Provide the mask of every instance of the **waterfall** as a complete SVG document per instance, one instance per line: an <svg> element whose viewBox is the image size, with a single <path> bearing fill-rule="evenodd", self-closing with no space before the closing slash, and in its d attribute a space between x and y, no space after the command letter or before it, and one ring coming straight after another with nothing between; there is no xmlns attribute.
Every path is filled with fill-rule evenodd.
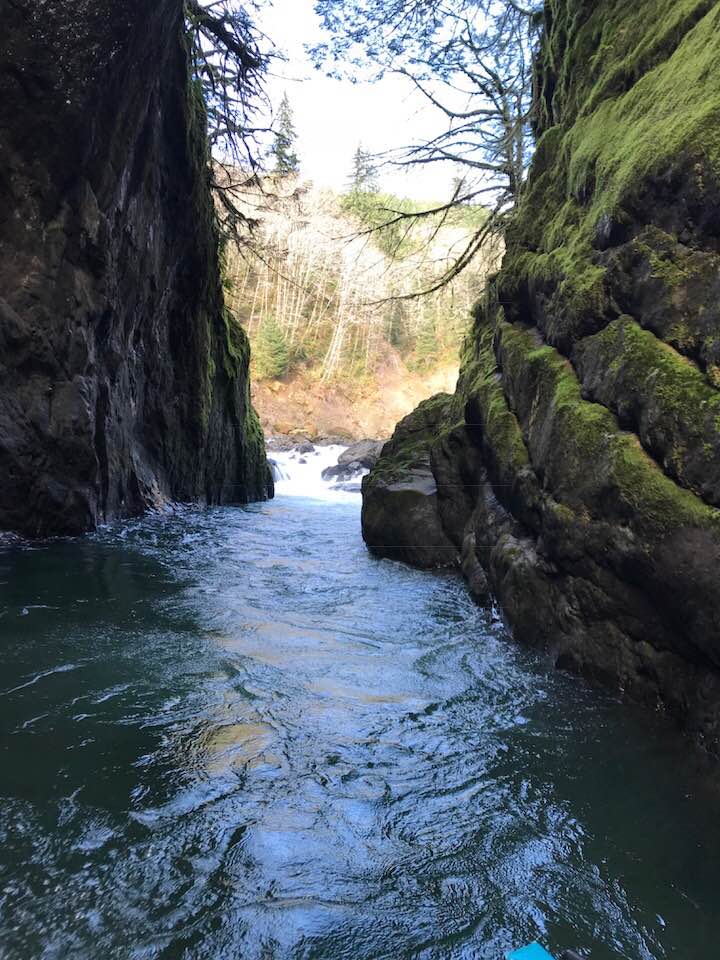
<svg viewBox="0 0 720 960"><path fill-rule="evenodd" d="M324 500L359 502L361 477L368 471L364 470L350 483L339 483L334 479L326 480L322 479L322 471L336 464L339 457L348 447L339 445L316 446L311 452L306 452L296 447L288 451L268 450L268 455L274 475L276 496L290 496Z"/></svg>

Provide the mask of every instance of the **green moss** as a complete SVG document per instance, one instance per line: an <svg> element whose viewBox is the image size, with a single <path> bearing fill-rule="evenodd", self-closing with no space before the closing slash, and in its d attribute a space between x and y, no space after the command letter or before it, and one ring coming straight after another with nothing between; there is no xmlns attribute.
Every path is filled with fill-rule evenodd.
<svg viewBox="0 0 720 960"><path fill-rule="evenodd" d="M529 466L528 455L560 506L604 521L611 514L636 528L639 536L651 529L658 533L681 524L718 526L720 514L667 476L632 435L621 430L612 411L584 399L578 379L569 361L521 324L535 321L548 325L554 343L572 344L595 329L606 347L606 369L612 377L638 381L637 401L642 409L641 391L667 413L677 432L677 448L669 449L670 462L681 463L680 444L698 432L692 413L718 402L700 372L635 324L622 327L626 338L622 350L618 347L619 326L611 323L613 305L608 296L605 267L596 249L599 222L621 225L652 177L677 167L720 180L720 88L716 68L720 53L720 5L706 0L640 0L631 8L622 0L606 0L596 7L570 0L549 0L552 28L544 44L539 72L544 95L541 137L528 182L507 235L507 252L497 284L504 309L491 325L476 318L473 343L464 348L461 390L468 404L468 420L476 419L495 460L493 472L510 481ZM674 238L651 236L637 252L649 262L652 274L671 292L691 282L692 265L676 259ZM540 293L546 305L541 318L532 309ZM502 383L497 374L495 352L502 368Z"/></svg>
<svg viewBox="0 0 720 960"><path fill-rule="evenodd" d="M635 436L620 430L614 416L604 406L583 400L580 383L570 364L550 346L539 346L529 332L502 321L498 324L499 345L506 381L522 375L522 385L511 399L528 437L532 458L546 467L546 481L557 500L575 508L582 507L598 520L606 520L614 512L643 536L651 530L657 535L680 525L720 527L720 512L707 506L696 495L673 482L646 453Z"/></svg>
<svg viewBox="0 0 720 960"><path fill-rule="evenodd" d="M661 280L666 287L672 289L683 286L687 283L691 275L688 269L671 257L664 255L662 250L647 246L646 250L651 269L653 278Z"/></svg>
<svg viewBox="0 0 720 960"><path fill-rule="evenodd" d="M714 7L687 34L672 55L638 80L626 94L599 103L591 114L581 116L570 133L569 147L571 156L568 172L568 186L571 194L592 175L595 188L588 218L594 224L602 213L611 213L621 206L624 198L655 173L677 164L679 158L689 158L701 163L717 177L720 173L720 85L717 81L716 69L720 50L720 8Z"/></svg>
<svg viewBox="0 0 720 960"><path fill-rule="evenodd" d="M229 402L237 389L238 381L244 384L248 393L247 406L249 406L249 367L250 347L247 335L228 307L224 306L220 314L221 328L216 332L212 317L206 317L201 324L204 330L204 335L200 345L200 352L203 364L202 379L204 386L200 399L199 418L204 432L208 428L211 410L216 399L218 389L222 388L217 379L219 359L224 376L223 380L227 388Z"/></svg>
<svg viewBox="0 0 720 960"><path fill-rule="evenodd" d="M710 409L720 411L720 394L708 385L706 379L696 366L650 332L642 329L631 317L620 317L600 333L588 340L584 348L609 356L618 356L622 364L624 385L628 398L636 394L639 402L644 398L657 400L665 417L678 418L684 425L687 435L693 433L701 413Z"/></svg>
<svg viewBox="0 0 720 960"><path fill-rule="evenodd" d="M634 435L621 434L610 437L613 477L624 502L634 511L632 525L642 531L642 523L646 522L660 534L666 533L683 526L710 527L720 533L720 512L707 506L692 493L674 484L657 466L642 448Z"/></svg>
<svg viewBox="0 0 720 960"><path fill-rule="evenodd" d="M557 69L556 59L562 64L556 83L553 112L555 124L541 139L529 181L508 234L508 251L500 278L504 301L522 302L521 293L542 284L551 300L550 312L571 339L587 316L601 318L608 311L603 267L597 263L594 247L598 225L603 219L622 224L625 210L639 195L648 180L675 167L695 164L696 176L720 179L720 88L716 66L720 58L720 6L701 0L640 0L629 10L624 0L606 1L588 16L579 4L552 0L554 28L544 50L545 69Z"/></svg>
<svg viewBox="0 0 720 960"><path fill-rule="evenodd" d="M697 367L649 331L644 330L630 317L620 317L600 333L584 341L578 348L579 361L589 357L601 381L604 402L617 411L619 406L635 412L633 427L648 450L663 463L674 478L700 495L706 491L708 479L717 475L720 446L720 396Z"/></svg>
<svg viewBox="0 0 720 960"><path fill-rule="evenodd" d="M231 381L240 376L247 376L250 357L250 346L248 338L240 323L229 308L225 306L223 310L224 335L223 344L223 365L227 376Z"/></svg>
<svg viewBox="0 0 720 960"><path fill-rule="evenodd" d="M640 3L630 7L623 0L615 6L622 20L620 30L614 16L605 19L603 35L590 62L591 71L588 76L597 78L582 108L583 113L588 114L605 98L618 95L629 89L642 77L668 58L669 53L675 50L679 40L714 6L714 0L654 0L651 9ZM647 19L650 14L653 18L651 23Z"/></svg>
<svg viewBox="0 0 720 960"><path fill-rule="evenodd" d="M268 469L261 426L250 400L249 377L250 346L245 332L224 303L224 291L227 287L225 251L220 243L216 211L210 184L210 152L207 135L207 114L201 82L192 76L190 42L186 35L188 71L186 87L185 115L187 138L186 145L192 191L187 198L195 219L197 238L194 281L197 289L200 308L197 320L197 339L192 345L192 362L197 364L197 419L201 443L207 442L214 412L219 415L225 429L229 431L227 441L238 445L238 477L232 479L232 495L234 499L264 496L272 484Z"/></svg>
<svg viewBox="0 0 720 960"><path fill-rule="evenodd" d="M519 474L528 469L530 465L527 451L517 419L510 409L501 384L492 342L493 330L488 326L480 334L477 358L464 369L459 390L465 404L465 420L467 425L480 431L485 454L489 461L492 479L499 485L512 485Z"/></svg>
<svg viewBox="0 0 720 960"><path fill-rule="evenodd" d="M383 453L370 475L367 482L371 484L375 482L388 483L401 481L419 467L428 467L430 459L430 452L432 445L443 440L453 430L464 425L461 421L456 421L452 415L454 398L447 394L438 394L424 401L397 425L393 436L383 449Z"/></svg>
<svg viewBox="0 0 720 960"><path fill-rule="evenodd" d="M200 324L203 334L200 346L201 357L205 357L204 386L201 390L199 416L202 432L206 434L209 426L215 388L216 366L212 344L212 338L211 323L209 318L203 317Z"/></svg>
<svg viewBox="0 0 720 960"><path fill-rule="evenodd" d="M540 73L553 77L552 116L574 117L582 112L589 113L605 98L618 96L627 90L643 76L672 54L685 34L714 6L714 0L641 0L631 5L624 0L603 0L602 7L588 15L588 5L576 0L547 0L547 8L553 28L544 45L541 56Z"/></svg>

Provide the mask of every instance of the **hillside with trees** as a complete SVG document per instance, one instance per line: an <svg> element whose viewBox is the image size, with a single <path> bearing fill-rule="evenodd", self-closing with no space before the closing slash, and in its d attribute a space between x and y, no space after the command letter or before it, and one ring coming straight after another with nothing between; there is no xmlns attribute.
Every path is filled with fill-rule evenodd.
<svg viewBox="0 0 720 960"><path fill-rule="evenodd" d="M280 172L281 165L298 162L291 138L278 138L273 148L278 174L259 185L253 202L260 221L249 244L226 246L226 300L251 339L255 402L268 432L296 426L314 434L327 432L329 422L313 422L312 409L332 400L337 412L331 417L334 432L363 433L373 422L382 433L434 387L454 386L460 346L472 307L488 274L499 265L500 245L488 243L466 272L432 291L436 275L443 273L487 216L485 208L470 204L417 220L404 218L423 209L417 203L377 191L371 157L358 144L347 192L337 193L300 182L291 169ZM282 383L282 415L272 412L277 383ZM364 418L350 415L359 397L366 408ZM293 129L290 111L285 114L285 129ZM295 390L302 409L292 409ZM388 388L398 396L397 404L388 395Z"/></svg>

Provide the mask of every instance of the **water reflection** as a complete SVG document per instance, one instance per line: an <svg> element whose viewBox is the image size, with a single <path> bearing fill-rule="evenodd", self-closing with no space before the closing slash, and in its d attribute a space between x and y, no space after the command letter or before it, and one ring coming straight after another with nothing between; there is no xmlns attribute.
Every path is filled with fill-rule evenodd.
<svg viewBox="0 0 720 960"><path fill-rule="evenodd" d="M434 577L368 558L359 539L357 504L282 499L272 504L147 519L88 539L0 552L3 670L0 694L2 769L0 820L0 930L4 960L33 957L242 958L499 958L508 947L538 937L557 949L581 945L592 949L593 960L711 955L720 912L713 866L720 851L717 781L659 719L635 712L553 670L541 656L508 643L500 627L474 608L454 576Z"/></svg>

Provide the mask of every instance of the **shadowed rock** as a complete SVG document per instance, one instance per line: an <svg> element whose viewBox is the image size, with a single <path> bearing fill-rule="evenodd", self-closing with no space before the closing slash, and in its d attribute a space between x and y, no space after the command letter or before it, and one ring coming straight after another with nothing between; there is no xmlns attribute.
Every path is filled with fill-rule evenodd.
<svg viewBox="0 0 720 960"><path fill-rule="evenodd" d="M248 397L248 340L224 307L207 170L204 109L190 82L181 0L57 3L0 0L3 28L0 44L0 515L0 526L31 535L79 533L113 517L132 515L165 500L239 502L267 496L272 489L259 426Z"/></svg>
<svg viewBox="0 0 720 960"><path fill-rule="evenodd" d="M390 441L385 445L374 469L363 481L362 533L365 542L376 555L404 561L422 568L437 568L457 565L459 558L458 549L444 531L438 511L438 493L436 481L429 462L429 447L444 416L451 398L445 394L421 405L398 425Z"/></svg>
<svg viewBox="0 0 720 960"><path fill-rule="evenodd" d="M371 469L377 461L380 455L383 445L382 441L368 440L363 440L353 444L340 454L338 458L338 464L344 466L356 462L367 469Z"/></svg>
<svg viewBox="0 0 720 960"><path fill-rule="evenodd" d="M358 479L377 462L383 445L381 441L364 440L353 444L341 453L338 459L338 463L324 469L321 475L324 480L334 480L345 483Z"/></svg>

